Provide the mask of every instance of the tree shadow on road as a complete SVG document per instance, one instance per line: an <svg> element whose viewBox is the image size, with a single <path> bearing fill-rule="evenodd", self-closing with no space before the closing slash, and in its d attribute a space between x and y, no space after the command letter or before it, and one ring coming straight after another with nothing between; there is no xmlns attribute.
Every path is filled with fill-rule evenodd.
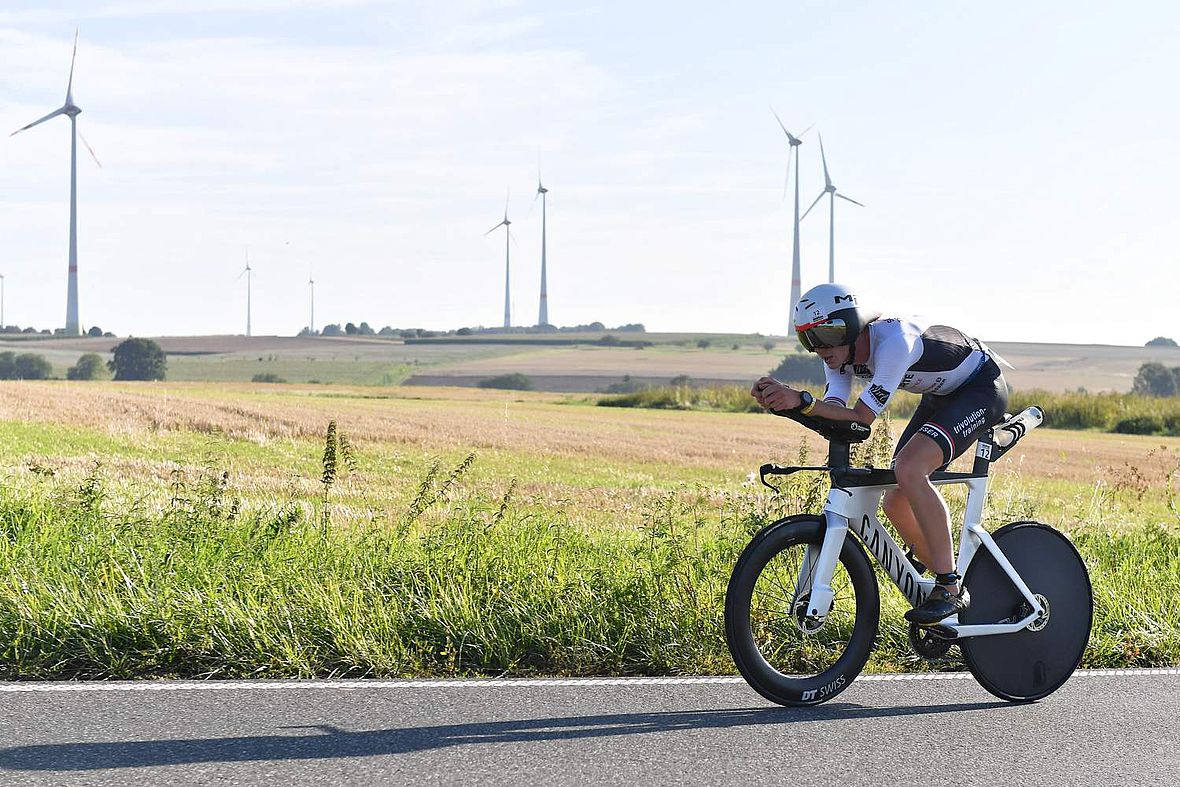
<svg viewBox="0 0 1180 787"><path fill-rule="evenodd" d="M0 769L28 771L85 771L124 768L221 762L308 760L405 754L454 746L543 742L707 729L719 729L812 722L964 712L1015 706L1003 701L908 707L865 707L848 703L798 708L756 708L613 714L495 721L377 730L351 731L328 725L281 727L277 734L207 738L187 738L110 742L85 742L30 745L0 749Z"/></svg>

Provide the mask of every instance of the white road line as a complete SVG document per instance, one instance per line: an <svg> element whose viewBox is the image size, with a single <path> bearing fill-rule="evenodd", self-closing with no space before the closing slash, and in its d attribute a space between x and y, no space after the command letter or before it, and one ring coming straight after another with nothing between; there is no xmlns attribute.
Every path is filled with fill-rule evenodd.
<svg viewBox="0 0 1180 787"><path fill-rule="evenodd" d="M395 680L362 679L340 680L268 680L184 681L153 680L110 682L18 682L0 683L0 693L75 692L212 691L235 690L257 691L458 688L497 688L632 686L662 686L719 684L726 685L741 684L745 681L739 677L639 677L605 678L507 679L417 679ZM858 682L951 680L973 679L970 672L918 673L861 675L856 678ZM1111 677L1180 676L1180 669L1094 669L1075 671L1075 677Z"/></svg>

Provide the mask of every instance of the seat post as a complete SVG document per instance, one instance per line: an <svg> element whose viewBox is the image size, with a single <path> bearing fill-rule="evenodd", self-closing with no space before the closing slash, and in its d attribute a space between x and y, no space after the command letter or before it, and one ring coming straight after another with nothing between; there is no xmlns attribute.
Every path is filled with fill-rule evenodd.
<svg viewBox="0 0 1180 787"><path fill-rule="evenodd" d="M849 443L830 440L829 443L828 466L833 469L849 467L850 461L850 447Z"/></svg>
<svg viewBox="0 0 1180 787"><path fill-rule="evenodd" d="M996 449L993 440L993 432L989 429L984 437L979 440L979 446L977 449L972 470L973 474L987 476L989 473L992 459L995 455Z"/></svg>

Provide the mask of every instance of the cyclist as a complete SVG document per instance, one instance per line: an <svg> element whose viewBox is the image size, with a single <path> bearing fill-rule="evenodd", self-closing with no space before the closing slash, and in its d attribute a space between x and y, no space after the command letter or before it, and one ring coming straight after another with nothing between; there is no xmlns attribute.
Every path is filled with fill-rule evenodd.
<svg viewBox="0 0 1180 787"><path fill-rule="evenodd" d="M795 306L793 323L800 343L823 360L827 382L822 401L769 377L759 378L751 392L761 405L774 410L792 410L822 418L871 424L899 389L923 395L893 454L898 488L886 491L882 508L918 558L934 571L936 586L927 598L904 617L923 626L933 624L968 607L970 599L956 570L946 502L929 480L931 473L945 467L1003 418L1008 398L1007 386L994 354L986 345L949 326L931 325L916 318L884 317L860 306L853 290L835 283L812 287ZM855 405L849 407L853 376L867 381Z"/></svg>

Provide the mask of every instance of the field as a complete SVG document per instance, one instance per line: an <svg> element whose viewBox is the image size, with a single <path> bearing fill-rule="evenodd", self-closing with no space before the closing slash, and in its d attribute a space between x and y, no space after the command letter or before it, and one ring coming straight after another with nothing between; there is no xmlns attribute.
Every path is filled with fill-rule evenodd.
<svg viewBox="0 0 1180 787"><path fill-rule="evenodd" d="M7 468L0 498L1 631L10 645L0 658L0 673L11 678L136 676L712 673L733 671L720 634L720 603L728 571L749 534L778 515L819 508L823 485L801 476L778 496L750 482L749 473L764 461L816 457L821 444L791 424L765 415L595 408L592 396L454 389L182 383L88 384L0 383L0 446ZM988 525L1034 516L1070 532L1090 563L1100 612L1087 662L1091 667L1180 663L1180 630L1170 608L1180 590L1180 521L1175 508L1180 439L1038 430L996 468ZM873 670L924 668L906 649L897 598L891 595Z"/></svg>
<svg viewBox="0 0 1180 787"><path fill-rule="evenodd" d="M663 384L682 374L703 383L746 383L769 371L794 346L794 340L756 335L611 333L617 340L652 342L647 348L602 345L603 333L590 334L501 334L445 338L408 343L381 337L162 337L157 340L168 354L169 380L248 381L258 374L273 374L292 383L392 386L408 382L415 385L473 386L489 377L516 372L530 376L538 390L565 392L596 392L629 376L637 382ZM1129 391L1139 365L1148 361L1180 366L1180 352L1174 348L995 343L993 347L1016 367L1005 375L1015 389ZM61 378L82 352L109 353L119 339L1 338L0 351L33 352L45 355ZM564 342L553 346L529 344L538 341ZM762 346L769 341L776 345L769 352Z"/></svg>

